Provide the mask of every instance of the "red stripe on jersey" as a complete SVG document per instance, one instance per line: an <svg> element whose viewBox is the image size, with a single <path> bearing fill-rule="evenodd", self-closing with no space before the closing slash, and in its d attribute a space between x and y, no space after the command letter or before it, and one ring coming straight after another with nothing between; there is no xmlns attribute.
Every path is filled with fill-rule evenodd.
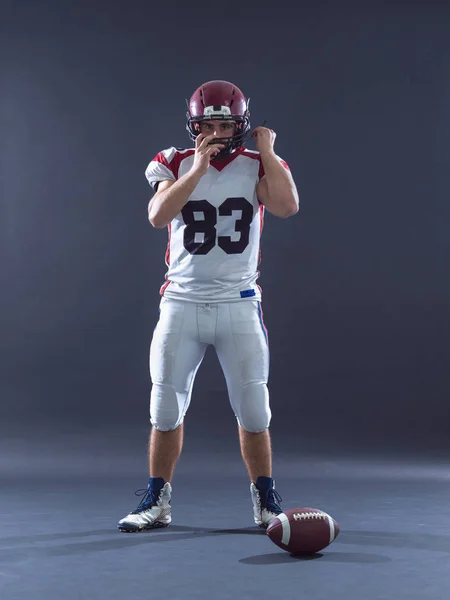
<svg viewBox="0 0 450 600"><path fill-rule="evenodd" d="M183 160L188 157L195 153L195 149L190 149L182 152L176 151L174 156L170 162L168 162L163 152L159 152L153 160L162 164L168 168L173 174L176 180L178 179L178 174L180 165Z"/></svg>
<svg viewBox="0 0 450 600"><path fill-rule="evenodd" d="M236 149L233 153L224 159L220 161L215 162L214 160L210 162L210 165L220 172L222 170L229 164L238 156L242 154L245 154L245 148L244 146L236 148Z"/></svg>
<svg viewBox="0 0 450 600"><path fill-rule="evenodd" d="M260 160L258 176L260 180L261 179L264 177L265 173L263 165L261 160Z"/></svg>
<svg viewBox="0 0 450 600"><path fill-rule="evenodd" d="M170 252L171 230L171 224L170 222L167 226L168 230L168 240L167 247L165 255L165 261L167 266L169 267L170 265ZM163 296L166 289L170 284L171 282L167 278L167 273L165 277L167 281L161 286L160 291L160 296Z"/></svg>
<svg viewBox="0 0 450 600"><path fill-rule="evenodd" d="M163 296L166 289L170 284L171 282L172 281L168 280L167 281L160 289L160 296Z"/></svg>
<svg viewBox="0 0 450 600"><path fill-rule="evenodd" d="M262 255L261 246L261 238L264 225L264 218L265 208L264 206L261 202L259 205L260 225L260 238L259 245L260 243L258 261L258 267L261 262Z"/></svg>
<svg viewBox="0 0 450 600"><path fill-rule="evenodd" d="M167 266L170 266L170 251L171 231L171 224L170 222L167 226L168 230L168 240L166 252L165 257L165 261Z"/></svg>
<svg viewBox="0 0 450 600"><path fill-rule="evenodd" d="M265 215L264 205L262 204L259 205L260 219L260 235L261 237L264 225L264 213Z"/></svg>

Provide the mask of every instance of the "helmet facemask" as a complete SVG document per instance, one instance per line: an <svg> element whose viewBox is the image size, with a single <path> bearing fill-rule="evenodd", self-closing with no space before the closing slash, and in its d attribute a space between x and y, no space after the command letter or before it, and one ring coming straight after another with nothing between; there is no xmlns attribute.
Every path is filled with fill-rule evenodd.
<svg viewBox="0 0 450 600"><path fill-rule="evenodd" d="M223 121L231 120L237 126L234 135L222 138L217 137L209 143L216 144L220 143L225 145L213 159L217 161L223 160L232 154L233 150L243 144L246 135L250 129L250 122L249 118L250 114L247 101L247 109L244 116L237 115L233 115L228 106L211 106L205 107L203 115L192 117L189 111L189 105L187 101L188 109L186 116L187 120L186 128L192 141L195 141L200 132L200 123L206 121L218 120Z"/></svg>

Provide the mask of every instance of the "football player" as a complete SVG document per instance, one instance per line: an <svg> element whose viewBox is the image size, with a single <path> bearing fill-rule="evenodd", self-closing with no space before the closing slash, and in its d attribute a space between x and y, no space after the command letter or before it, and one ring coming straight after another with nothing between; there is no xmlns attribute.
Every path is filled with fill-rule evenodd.
<svg viewBox="0 0 450 600"><path fill-rule="evenodd" d="M225 81L210 81L200 86L188 101L187 128L195 147L188 149L169 148L157 154L145 170L146 178L155 191L148 207L148 218L154 228L168 228L168 242L166 254L167 273L161 289L160 314L150 346L150 373L152 384L150 403L149 476L148 487L141 491L142 499L137 508L118 522L119 531L132 532L168 526L171 521L171 498L173 473L182 449L184 419L190 403L194 380L208 346L214 346L225 377L230 403L237 420L241 452L249 475L254 521L259 527L267 527L273 518L282 511L272 475L272 453L269 429L271 414L267 384L269 368L269 344L261 306L261 288L257 285L261 235L265 208L277 217L286 218L298 213L298 192L288 166L274 151L275 131L259 126L250 133L248 100L236 85ZM254 137L257 151L248 150L244 144L249 135Z"/></svg>

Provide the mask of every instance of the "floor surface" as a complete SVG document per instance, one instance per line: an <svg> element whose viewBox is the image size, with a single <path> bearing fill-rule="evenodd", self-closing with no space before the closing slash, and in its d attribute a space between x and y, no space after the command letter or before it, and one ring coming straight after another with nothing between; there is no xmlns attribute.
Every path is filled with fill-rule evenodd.
<svg viewBox="0 0 450 600"><path fill-rule="evenodd" d="M312 558L296 559L273 544L264 532L253 525L249 484L237 455L183 456L173 482L172 508L173 524L167 529L135 534L118 533L115 523L139 503L134 491L147 485L146 473L118 463L116 470L109 459L90 456L66 459L59 451L40 462L35 455L32 470L18 464L9 469L3 453L0 510L2 521L0 540L0 599L5 600L97 599L120 600L131 598L209 599L266 598L334 600L449 600L450 592L450 467L444 464L349 460L282 456L277 457L276 482L285 508L308 506L324 509L338 521L342 531L334 543Z"/></svg>

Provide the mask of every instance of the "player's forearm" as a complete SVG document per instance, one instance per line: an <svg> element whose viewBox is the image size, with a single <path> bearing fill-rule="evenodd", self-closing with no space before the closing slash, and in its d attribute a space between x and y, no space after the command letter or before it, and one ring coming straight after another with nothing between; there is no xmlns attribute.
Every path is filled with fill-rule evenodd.
<svg viewBox="0 0 450 600"><path fill-rule="evenodd" d="M170 187L160 193L157 192L151 200L148 209L148 218L153 227L160 228L166 227L182 209L187 202L189 197L193 192L202 176L195 171L189 171L178 180Z"/></svg>
<svg viewBox="0 0 450 600"><path fill-rule="evenodd" d="M280 210L284 211L288 214L293 214L298 211L299 201L297 189L291 175L282 164L274 152L268 152L266 153L261 153L261 159L263 164L268 193L271 198L276 198Z"/></svg>

